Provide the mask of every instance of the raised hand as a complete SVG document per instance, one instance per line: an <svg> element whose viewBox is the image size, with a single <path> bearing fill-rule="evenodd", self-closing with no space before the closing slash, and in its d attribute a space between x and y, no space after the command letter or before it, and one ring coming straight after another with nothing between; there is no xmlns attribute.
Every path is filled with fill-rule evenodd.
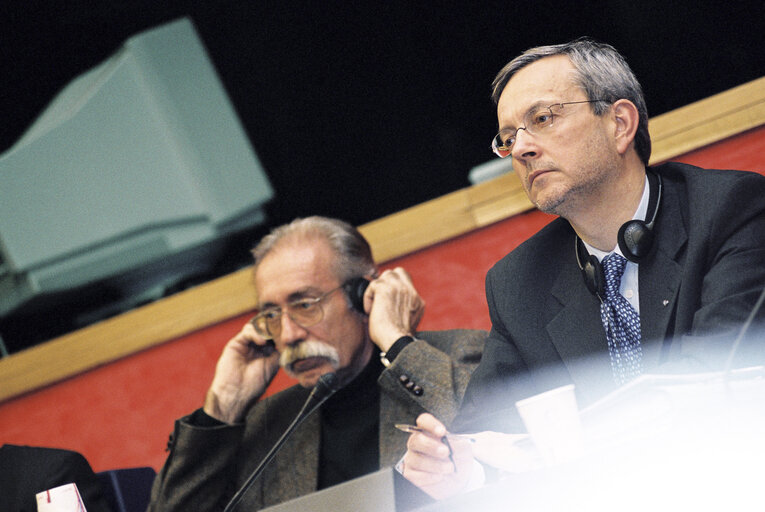
<svg viewBox="0 0 765 512"><path fill-rule="evenodd" d="M217 363L214 377L205 399L204 410L207 414L229 424L241 421L248 407L261 396L278 371L279 365L279 353L273 348L273 344L258 334L249 321L226 345Z"/></svg>
<svg viewBox="0 0 765 512"><path fill-rule="evenodd" d="M379 277L371 282L364 296L364 304L365 310L369 315L369 332L371 340L383 351L387 351L398 338L405 335L413 335L424 313L425 303L416 290L409 275L403 268L398 267L391 270L384 271Z"/></svg>

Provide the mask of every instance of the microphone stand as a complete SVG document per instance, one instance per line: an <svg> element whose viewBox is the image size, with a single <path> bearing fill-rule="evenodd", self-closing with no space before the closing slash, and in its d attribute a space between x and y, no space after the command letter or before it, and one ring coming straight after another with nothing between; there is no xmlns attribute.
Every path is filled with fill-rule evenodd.
<svg viewBox="0 0 765 512"><path fill-rule="evenodd" d="M321 376L318 380L307 400L293 421L260 463L255 469L240 489L233 497L225 507L224 512L231 512L237 506L251 486L267 465L273 458L284 443L293 432L303 421L307 417L333 394L339 389L338 383L338 379L335 373L329 373Z"/></svg>

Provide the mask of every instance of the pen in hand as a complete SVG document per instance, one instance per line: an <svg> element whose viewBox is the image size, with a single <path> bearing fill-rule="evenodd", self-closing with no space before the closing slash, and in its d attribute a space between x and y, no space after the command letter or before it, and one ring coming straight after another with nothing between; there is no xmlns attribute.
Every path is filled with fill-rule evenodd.
<svg viewBox="0 0 765 512"><path fill-rule="evenodd" d="M397 429L407 433L422 432L426 431L424 429L418 426L409 424L404 424L400 423L394 425ZM455 439L461 439L466 440L471 443L475 443L475 439L468 434L461 434L447 433L444 437Z"/></svg>
<svg viewBox="0 0 765 512"><path fill-rule="evenodd" d="M456 463L453 457L453 450L448 440L449 438L456 439L463 439L469 442L474 443L476 440L468 435L454 434L448 433L442 437L441 440L447 447L449 451L449 458L456 473L457 469ZM395 428L407 433L424 432L424 429L415 425L407 424L395 424Z"/></svg>

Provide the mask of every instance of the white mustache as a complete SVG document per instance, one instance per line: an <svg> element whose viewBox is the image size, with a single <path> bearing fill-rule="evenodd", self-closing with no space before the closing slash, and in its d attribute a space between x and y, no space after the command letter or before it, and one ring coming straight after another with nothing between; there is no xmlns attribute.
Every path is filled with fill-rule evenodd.
<svg viewBox="0 0 765 512"><path fill-rule="evenodd" d="M293 366L296 361L313 357L320 357L328 360L333 368L337 369L340 364L339 354L335 348L329 345L319 341L305 341L292 346L287 347L280 353L279 364L289 374L294 376L295 372Z"/></svg>

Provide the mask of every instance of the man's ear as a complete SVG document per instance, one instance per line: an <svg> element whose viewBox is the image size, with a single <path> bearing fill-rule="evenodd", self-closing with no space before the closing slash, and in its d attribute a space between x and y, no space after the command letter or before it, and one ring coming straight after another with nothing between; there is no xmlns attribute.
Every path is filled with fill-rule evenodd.
<svg viewBox="0 0 765 512"><path fill-rule="evenodd" d="M624 154L632 145L638 128L639 120L639 115L637 107L630 101L626 99L620 99L612 104L611 109L612 114L615 124L615 129L614 134L616 146L620 154Z"/></svg>

